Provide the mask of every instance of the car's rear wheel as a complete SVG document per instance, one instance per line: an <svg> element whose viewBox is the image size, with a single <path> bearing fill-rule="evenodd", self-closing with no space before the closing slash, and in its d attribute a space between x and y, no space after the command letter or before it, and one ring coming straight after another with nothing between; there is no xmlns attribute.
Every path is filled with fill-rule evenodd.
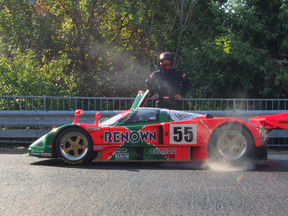
<svg viewBox="0 0 288 216"><path fill-rule="evenodd" d="M255 142L253 138L244 126L236 123L237 124L228 124L216 129L212 135L209 142L208 151L208 157L210 162L227 162L236 163L241 162L246 159L255 145L254 142Z"/></svg>
<svg viewBox="0 0 288 216"><path fill-rule="evenodd" d="M78 164L90 162L92 160L93 148L92 140L87 132L79 128L71 128L64 130L58 137L56 143L56 150L57 154L62 161L66 163L75 165Z"/></svg>

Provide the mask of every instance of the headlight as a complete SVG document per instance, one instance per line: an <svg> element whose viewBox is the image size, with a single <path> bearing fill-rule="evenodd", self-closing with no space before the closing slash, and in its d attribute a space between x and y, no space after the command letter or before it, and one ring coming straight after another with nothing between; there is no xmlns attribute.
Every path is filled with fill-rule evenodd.
<svg viewBox="0 0 288 216"><path fill-rule="evenodd" d="M44 145L44 140L46 135L43 136L30 145L32 148L32 146L43 147Z"/></svg>

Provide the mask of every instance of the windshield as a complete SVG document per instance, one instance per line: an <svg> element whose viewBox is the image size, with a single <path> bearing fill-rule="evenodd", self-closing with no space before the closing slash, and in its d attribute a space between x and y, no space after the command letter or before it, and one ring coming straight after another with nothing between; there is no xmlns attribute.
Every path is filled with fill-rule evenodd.
<svg viewBox="0 0 288 216"><path fill-rule="evenodd" d="M113 117L106 120L100 123L102 127L103 126L115 126L120 123L123 119L127 117L127 116L130 112L130 110L128 110L126 111L121 113L114 116Z"/></svg>

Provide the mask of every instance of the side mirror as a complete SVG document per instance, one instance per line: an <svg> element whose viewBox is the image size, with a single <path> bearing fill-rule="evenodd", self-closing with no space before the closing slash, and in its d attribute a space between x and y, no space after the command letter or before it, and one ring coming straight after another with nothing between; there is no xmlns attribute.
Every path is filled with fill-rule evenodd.
<svg viewBox="0 0 288 216"><path fill-rule="evenodd" d="M78 116L83 114L83 110L81 109L79 109L75 111L75 118L73 122L73 124L77 124L78 122Z"/></svg>
<svg viewBox="0 0 288 216"><path fill-rule="evenodd" d="M95 114L96 119L95 120L94 124L97 125L98 125L98 118L102 116L102 114L103 113L99 112Z"/></svg>

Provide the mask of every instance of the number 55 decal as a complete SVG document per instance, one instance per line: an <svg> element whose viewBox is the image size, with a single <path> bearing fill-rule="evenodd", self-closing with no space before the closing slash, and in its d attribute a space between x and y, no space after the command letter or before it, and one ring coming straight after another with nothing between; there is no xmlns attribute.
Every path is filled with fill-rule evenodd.
<svg viewBox="0 0 288 216"><path fill-rule="evenodd" d="M170 144L197 144L197 125L195 124L170 124Z"/></svg>

